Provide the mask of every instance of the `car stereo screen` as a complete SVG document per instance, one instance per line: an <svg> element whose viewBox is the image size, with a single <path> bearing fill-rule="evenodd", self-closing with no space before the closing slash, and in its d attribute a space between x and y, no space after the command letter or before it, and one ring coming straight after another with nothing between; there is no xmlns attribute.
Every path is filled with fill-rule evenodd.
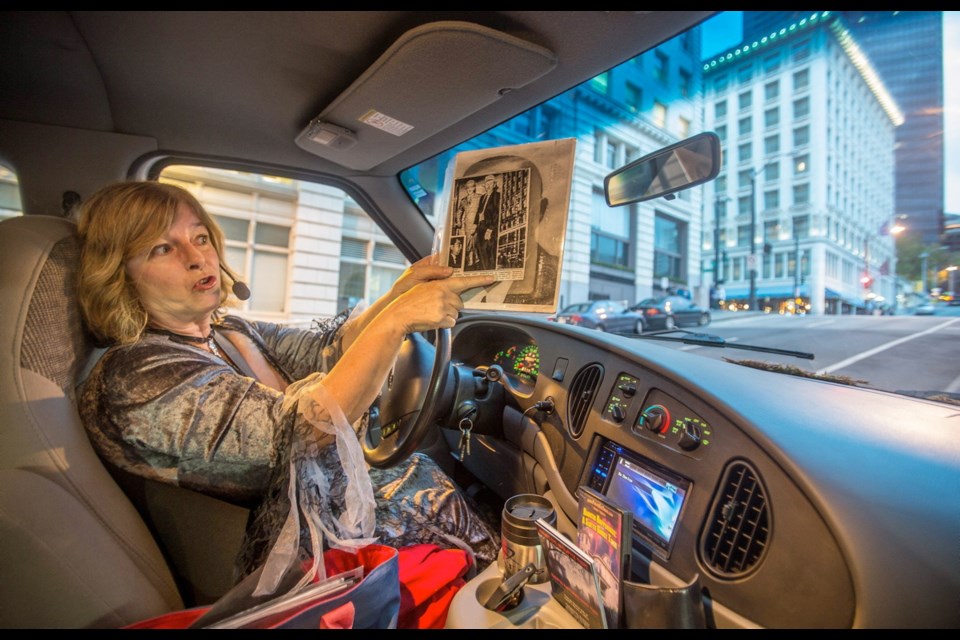
<svg viewBox="0 0 960 640"><path fill-rule="evenodd" d="M657 473L622 456L617 457L606 494L609 499L624 508L632 510L634 517L634 526L651 541L665 551L669 549L670 542L673 536L689 486L686 481L668 479L661 474Z"/></svg>

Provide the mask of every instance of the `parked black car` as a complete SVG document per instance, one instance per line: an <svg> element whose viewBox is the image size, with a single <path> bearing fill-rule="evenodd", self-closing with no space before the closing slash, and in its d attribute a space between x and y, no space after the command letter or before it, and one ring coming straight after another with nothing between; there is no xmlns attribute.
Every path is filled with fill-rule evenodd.
<svg viewBox="0 0 960 640"><path fill-rule="evenodd" d="M673 329L679 326L706 326L711 322L711 316L709 310L699 306L683 296L668 296L660 298L652 298L644 299L628 309L641 315L646 330L654 330Z"/></svg>
<svg viewBox="0 0 960 640"><path fill-rule="evenodd" d="M609 300L596 300L598 301L576 303L567 306L554 317L557 322L597 329L601 331L643 333L645 326L642 315L638 313L627 309L625 303Z"/></svg>

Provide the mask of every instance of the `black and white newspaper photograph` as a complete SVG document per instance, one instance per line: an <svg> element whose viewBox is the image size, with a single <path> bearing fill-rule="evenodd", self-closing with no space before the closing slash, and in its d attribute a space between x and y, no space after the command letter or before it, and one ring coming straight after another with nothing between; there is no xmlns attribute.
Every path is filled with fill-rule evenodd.
<svg viewBox="0 0 960 640"><path fill-rule="evenodd" d="M452 189L440 247L441 263L455 268L455 275L495 274L497 281L492 285L466 293L464 299L466 309L505 310L551 313L556 311L563 250L568 215L576 139L566 139L461 152L456 155Z"/></svg>

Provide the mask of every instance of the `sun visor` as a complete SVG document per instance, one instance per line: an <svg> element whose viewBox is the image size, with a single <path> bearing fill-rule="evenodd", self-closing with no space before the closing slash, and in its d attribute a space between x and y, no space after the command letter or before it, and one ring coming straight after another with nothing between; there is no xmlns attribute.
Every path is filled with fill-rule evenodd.
<svg viewBox="0 0 960 640"><path fill-rule="evenodd" d="M524 86L552 70L557 62L555 54L547 49L493 29L466 22L445 21L426 24L408 31L344 92L305 127L296 139L297 145L309 152L351 169L367 170L492 103L507 92Z"/></svg>

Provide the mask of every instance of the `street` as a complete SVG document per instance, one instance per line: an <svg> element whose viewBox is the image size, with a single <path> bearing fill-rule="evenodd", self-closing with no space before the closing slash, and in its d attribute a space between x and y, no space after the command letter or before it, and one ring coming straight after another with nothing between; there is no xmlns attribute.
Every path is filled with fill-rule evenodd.
<svg viewBox="0 0 960 640"><path fill-rule="evenodd" d="M734 344L763 346L813 353L816 359L809 360L783 355L727 348L705 347L658 341L654 344L720 359L753 360L790 365L812 372L848 377L861 382L861 386L891 391L943 391L960 394L960 307L939 306L934 316L866 316L860 315L814 316L749 315L718 318L710 325L696 331L717 335Z"/></svg>

